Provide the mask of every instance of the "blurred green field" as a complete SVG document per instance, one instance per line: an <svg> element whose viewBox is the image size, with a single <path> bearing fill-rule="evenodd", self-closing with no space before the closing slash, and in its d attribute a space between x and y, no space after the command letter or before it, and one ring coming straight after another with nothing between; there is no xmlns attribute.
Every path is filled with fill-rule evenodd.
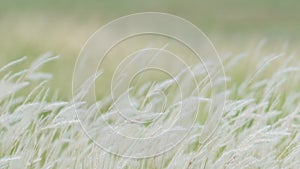
<svg viewBox="0 0 300 169"><path fill-rule="evenodd" d="M29 56L29 60L49 51L55 54L59 54L61 58L46 66L45 70L54 73L54 79L49 86L60 91L60 97L66 99L70 97L71 93L70 89L73 69L75 62L81 48L90 35L107 22L122 16L138 12L152 11L169 13L174 14L189 20L205 32L215 45L221 55L229 51L234 53L238 53L254 47L262 39L267 39L267 50L273 50L288 44L290 49L297 50L300 40L299 36L300 32L300 14L299 10L300 2L295 0L288 0L284 1L274 0L259 1L261 0L245 1L232 0L224 1L200 1L192 0L186 1L172 0L160 1L156 0L152 1L103 1L89 0L85 1L73 0L54 0L38 1L30 0L26 1L22 0L9 1L1 0L0 5L0 67L6 64L10 61L25 56Z"/></svg>

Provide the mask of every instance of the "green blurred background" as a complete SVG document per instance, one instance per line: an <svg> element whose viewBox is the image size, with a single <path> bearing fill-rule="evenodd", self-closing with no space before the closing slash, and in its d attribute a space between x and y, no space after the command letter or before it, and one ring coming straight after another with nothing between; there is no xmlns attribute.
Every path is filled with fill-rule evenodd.
<svg viewBox="0 0 300 169"><path fill-rule="evenodd" d="M0 0L0 67L6 64L10 61L26 55L33 59L46 52L50 51L54 54L58 54L62 57L45 67L46 70L54 73L54 78L50 85L51 87L60 91L60 97L63 99L69 99L71 92L71 87L72 73L76 59L81 48L87 39L99 28L106 23L119 17L133 13L151 11L171 13L189 20L205 32L215 45L221 55L228 51L241 52L252 46L256 46L260 39L266 38L270 43L269 47L271 50L276 48L283 43L287 43L296 50L299 44L300 22L300 1L292 0L254 0L250 1L242 0L228 0L220 1L212 0L208 1L198 0L191 0L185 1L173 0L131 1L127 0L119 1L113 0L107 1L85 0L87 1L71 0L46 0L42 1L26 0Z"/></svg>

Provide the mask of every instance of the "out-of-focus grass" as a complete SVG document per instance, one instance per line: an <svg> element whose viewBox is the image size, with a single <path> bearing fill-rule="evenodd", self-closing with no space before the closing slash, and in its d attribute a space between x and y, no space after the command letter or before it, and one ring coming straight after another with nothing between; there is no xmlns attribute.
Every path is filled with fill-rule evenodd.
<svg viewBox="0 0 300 169"><path fill-rule="evenodd" d="M269 0L263 1L257 0L249 1L229 0L225 1L209 0L190 0L186 1L174 0L169 0L161 1L157 0L149 1L119 1L115 0L109 1L103 1L89 0L85 1L73 0L48 0L42 1L28 0L29 1L18 0L14 1L1 1L0 7L2 16L8 13L18 14L26 12L39 15L44 14L50 14L62 19L65 17L67 23L70 16L77 18L79 23L93 16L100 16L105 22L117 17L128 14L137 12L154 11L171 13L186 18L194 23L206 32L212 32L235 33L239 32L252 33L260 33L273 35L298 33L300 27L299 23L300 15L298 11L300 3L295 0L288 0L284 1L274 0Z"/></svg>
<svg viewBox="0 0 300 169"><path fill-rule="evenodd" d="M0 1L0 66L4 65L10 61L25 55L29 56L33 59L43 53L49 51L61 55L61 59L48 65L45 69L55 74L52 86L63 91L61 97L68 98L71 93L70 89L72 73L76 58L81 48L90 35L94 32L101 26L110 21L121 16L137 12L154 11L171 13L185 18L189 20L205 32L211 39L222 55L229 51L243 51L252 43L256 44L263 37L274 43L268 47L271 49L280 47L274 44L281 44L287 42L292 46L299 44L300 16L298 10L299 2L294 0L281 1L277 0L273 0L261 1L257 0L251 1L241 1L233 0L225 1L182 1L176 0L156 1L102 1L90 0L84 1L74 0L76 1L66 0L62 1L56 0L37 1L31 0L26 1L18 0L13 1Z"/></svg>

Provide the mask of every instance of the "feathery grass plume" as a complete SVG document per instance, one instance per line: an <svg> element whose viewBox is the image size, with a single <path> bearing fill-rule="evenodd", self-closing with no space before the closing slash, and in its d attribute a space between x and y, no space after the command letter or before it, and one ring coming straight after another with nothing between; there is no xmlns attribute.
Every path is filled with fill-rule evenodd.
<svg viewBox="0 0 300 169"><path fill-rule="evenodd" d="M20 64L25 58L20 59L1 68L0 92L0 168L133 168L234 168L297 168L300 164L299 158L300 154L300 89L298 83L300 79L299 69L300 65L299 58L295 55L287 53L281 56L281 52L263 57L259 51L262 45L253 53L249 52L236 55L232 54L223 60L228 82L228 97L220 123L215 124L213 120L205 124L205 119L197 119L186 138L172 149L164 154L151 158L139 159L123 158L104 151L92 142L83 131L74 110L89 116L85 117L91 135L108 145L107 150L117 150L121 153L129 154L133 152L144 154L155 152L170 144L174 144L173 140L180 136L175 133L186 133L190 115L196 112L201 116L205 116L205 111L209 110L210 96L210 89L207 84L206 75L201 72L201 67L196 67L192 69L202 81L199 85L200 97L187 97L185 101L179 99L180 91L172 87L174 83L171 78L161 82L149 83L126 90L123 94L131 93L131 98L138 109L151 110L148 114L139 114L126 104L129 98L120 96L117 101L122 111L128 112L127 116L138 121L146 121L145 125L132 126L125 118L121 118L114 106L110 96L91 104L76 101L86 95L87 91L79 91L74 100L66 101L61 101L56 98L49 102L45 98L50 92L43 84L49 80L50 75L41 74L38 70L42 64L55 58L48 54L44 55L32 64L30 68L20 72L13 72L9 71L16 64ZM155 142L150 146L144 146L136 142L121 142L109 134L110 128L116 129L120 132L129 133L135 137L149 137L164 132L163 128L167 128L175 134ZM239 71L239 62L244 60L252 61L253 65L244 74L239 81L234 81L235 77L231 70ZM218 125L216 129L208 139L203 139L203 131L206 125L211 126ZM184 71L176 76L177 80L184 85L189 86L187 77ZM168 103L161 98L156 96L158 91L173 94ZM183 105L184 114L176 114L180 104ZM30 91L26 90L29 85L36 84L36 81L40 82ZM187 116L175 124L171 123L183 115ZM200 102L202 106L198 109L193 106ZM163 117L154 122L150 120L156 117ZM193 93L194 89L183 91L188 93L183 94ZM86 85L91 84L90 78ZM97 76L101 76L100 72Z"/></svg>

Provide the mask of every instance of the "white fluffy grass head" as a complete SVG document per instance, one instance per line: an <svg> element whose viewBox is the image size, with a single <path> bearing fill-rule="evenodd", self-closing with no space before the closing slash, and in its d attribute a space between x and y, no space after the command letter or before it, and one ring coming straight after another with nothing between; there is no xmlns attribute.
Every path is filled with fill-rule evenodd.
<svg viewBox="0 0 300 169"><path fill-rule="evenodd" d="M298 57L294 55L278 52L264 56L257 52L226 56L223 60L226 73L228 97L223 114L212 135L207 140L204 133L211 132L207 126L214 126L213 120L205 123L198 118L186 138L169 151L154 157L141 159L124 158L110 153L98 147L86 134L82 129L78 118L74 110L82 112L90 112L86 119L90 128L102 131L95 133L94 137L100 137L100 140L109 145L108 149L126 152L147 153L157 150L168 144L173 144L172 139L165 138L156 142L150 147L119 140L109 136L108 128L113 127L123 132L129 132L136 136L150 136L161 130L157 126L163 125L172 126L171 130L184 133L186 123L183 119L179 125L170 125L176 116L172 111L176 110L177 96L177 90L168 91L166 86L172 85L172 81L165 81L153 84L145 84L141 87L131 89L136 106L147 109L147 105L151 104L153 111L149 114L138 115L131 110L129 116L139 120L146 120L158 116L162 109L166 113L163 120L136 127L129 126L127 121L117 116L110 98L105 98L93 104L88 104L83 102L61 101L55 97L47 99L49 91L43 84L50 79L52 74L38 72L38 68L48 61L56 58L47 53L34 62L31 67L20 72L10 72L11 67L21 63L26 58L22 58L1 68L0 95L0 153L0 168L119 168L272 168L297 168L300 164L299 158L300 154L300 109L299 105L300 99L298 82L300 78ZM207 109L206 105L207 92L203 91L201 97L196 98L188 97L185 111L193 113L200 113ZM156 88L173 93L174 99L163 107L161 100L150 99L145 103L142 96L146 93L149 97ZM193 108L199 101L204 102L201 109ZM246 69L241 63L251 63ZM78 93L77 98L83 97L85 93ZM122 145L122 149L112 145ZM124 101L120 96L120 105ZM95 111L100 106L102 111ZM200 89L206 89L204 84ZM122 108L126 110L126 104ZM175 134L173 139L177 139Z"/></svg>

